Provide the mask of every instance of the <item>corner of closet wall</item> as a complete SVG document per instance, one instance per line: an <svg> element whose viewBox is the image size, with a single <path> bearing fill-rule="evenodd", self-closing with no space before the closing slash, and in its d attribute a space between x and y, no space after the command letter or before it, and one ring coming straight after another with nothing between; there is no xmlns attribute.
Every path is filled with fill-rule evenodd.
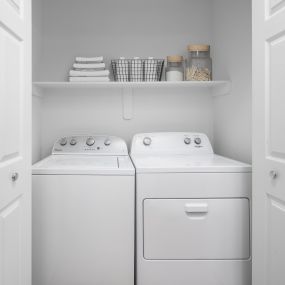
<svg viewBox="0 0 285 285"><path fill-rule="evenodd" d="M41 72L42 52L42 42L43 28L42 17L43 15L42 10L43 6L42 0L32 0L32 78L33 82L38 81ZM32 99L32 161L33 163L41 159L41 115L42 101L40 97L33 94ZM33 89L33 93L36 91Z"/></svg>
<svg viewBox="0 0 285 285"><path fill-rule="evenodd" d="M252 99L251 89L251 0L212 0L213 18L213 26L212 24L214 45L212 47L212 53L214 61L214 78L218 80L221 78L231 80L232 87L231 92L228 96L222 96L214 98L213 106L214 118L214 148L216 153L250 163L251 159L251 97Z"/></svg>

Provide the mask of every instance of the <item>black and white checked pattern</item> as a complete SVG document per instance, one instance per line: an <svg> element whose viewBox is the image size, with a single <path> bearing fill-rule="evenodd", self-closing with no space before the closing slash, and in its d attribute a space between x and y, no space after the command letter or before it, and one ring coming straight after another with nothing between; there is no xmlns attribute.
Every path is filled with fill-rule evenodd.
<svg viewBox="0 0 285 285"><path fill-rule="evenodd" d="M160 59L116 59L111 61L112 68L114 76L115 81L126 82L130 81L134 82L149 81L161 81L162 73L164 64L164 60Z"/></svg>
<svg viewBox="0 0 285 285"><path fill-rule="evenodd" d="M144 63L142 59L136 58L130 61L130 81L133 82L138 82L143 81L144 77L144 70L143 72Z"/></svg>
<svg viewBox="0 0 285 285"><path fill-rule="evenodd" d="M116 60L116 61L113 65L113 60L112 63L112 67L114 75L115 81L118 81L125 82L129 81L129 60L125 59L118 59L120 60ZM116 71L115 73L114 71L114 67Z"/></svg>

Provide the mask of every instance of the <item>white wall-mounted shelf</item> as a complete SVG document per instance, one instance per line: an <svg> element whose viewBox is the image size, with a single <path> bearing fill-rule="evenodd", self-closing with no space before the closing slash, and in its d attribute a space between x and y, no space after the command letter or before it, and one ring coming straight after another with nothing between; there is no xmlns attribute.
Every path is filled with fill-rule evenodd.
<svg viewBox="0 0 285 285"><path fill-rule="evenodd" d="M88 90L99 90L118 89L122 97L123 105L123 119L131 119L133 116L133 95L135 90L142 89L178 89L176 90L185 89L190 91L192 90L203 89L207 89L212 96L217 96L226 95L230 93L231 85L231 81L208 81L200 82L194 81L172 82L160 81L162 82L89 82L33 82L33 96L37 96L41 97L48 96L52 92L56 92L72 90L81 90L79 91Z"/></svg>
<svg viewBox="0 0 285 285"><path fill-rule="evenodd" d="M34 88L33 93L37 96L42 96L47 93L44 91L59 91L63 89L67 90L76 89L85 89L83 88L92 89L105 89L118 88L126 89L151 88L155 89L160 88L189 88L187 89L196 88L208 88L213 96L225 95L229 93L231 84L230 81L208 81L200 82L194 81L172 82L161 81L159 82L95 82L88 83L90 82L34 82L33 86Z"/></svg>

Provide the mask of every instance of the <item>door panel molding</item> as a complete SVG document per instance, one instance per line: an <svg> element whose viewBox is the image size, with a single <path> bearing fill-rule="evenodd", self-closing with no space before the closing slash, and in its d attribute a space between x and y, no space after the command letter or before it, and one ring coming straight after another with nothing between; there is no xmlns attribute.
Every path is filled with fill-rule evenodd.
<svg viewBox="0 0 285 285"><path fill-rule="evenodd" d="M279 262L285 255L285 247L278 246L283 243L285 239L285 231L280 231L279 226L281 224L285 224L285 202L274 197L268 194L267 213L268 218L267 221L267 251L266 255L267 269L268 274L267 277L267 285L283 285L283 283L280 283L281 277L283 275L282 279L285 280L284 264Z"/></svg>
<svg viewBox="0 0 285 285"><path fill-rule="evenodd" d="M6 0L9 5L20 15L21 13L21 2L23 1L19 0Z"/></svg>
<svg viewBox="0 0 285 285"><path fill-rule="evenodd" d="M21 117L21 106L23 94L22 82L23 80L22 75L23 65L22 67L23 59L23 41L21 41L6 29L0 29L0 40L2 51L0 54L0 62L2 63L2 67L0 71L0 78L2 78L3 82L0 86L0 92L2 95L0 108L1 112L1 126L0 133L2 138L6 138L1 142L0 157L0 161L6 160L10 158L14 158L21 155L21 124L22 126Z"/></svg>
<svg viewBox="0 0 285 285"><path fill-rule="evenodd" d="M268 16L272 16L277 13L285 7L285 0L268 0L267 9L267 14Z"/></svg>
<svg viewBox="0 0 285 285"><path fill-rule="evenodd" d="M265 95L266 109L265 113L266 125L266 140L267 144L266 146L267 158L275 160L276 159L285 161L285 137L284 126L282 118L284 112L285 100L285 96L282 95L285 90L285 83L284 79L285 69L285 57L283 57L285 46L285 31L273 36L268 40L266 41L265 62Z"/></svg>
<svg viewBox="0 0 285 285"><path fill-rule="evenodd" d="M21 285L21 272L22 268L20 263L16 263L13 261L22 259L22 247L21 239L22 233L21 216L23 215L22 208L21 197L19 197L3 209L0 213L0 260L1 258L0 264L6 265L0 268L0 276L2 276L2 284L10 284Z"/></svg>

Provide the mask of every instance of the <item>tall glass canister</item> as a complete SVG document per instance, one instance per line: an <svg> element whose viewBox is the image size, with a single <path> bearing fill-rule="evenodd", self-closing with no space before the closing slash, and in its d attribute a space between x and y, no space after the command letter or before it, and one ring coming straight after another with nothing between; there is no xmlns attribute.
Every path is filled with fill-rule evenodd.
<svg viewBox="0 0 285 285"><path fill-rule="evenodd" d="M208 45L188 45L188 58L186 74L186 80L189 81L211 81L212 79L212 60L210 56L210 46Z"/></svg>

